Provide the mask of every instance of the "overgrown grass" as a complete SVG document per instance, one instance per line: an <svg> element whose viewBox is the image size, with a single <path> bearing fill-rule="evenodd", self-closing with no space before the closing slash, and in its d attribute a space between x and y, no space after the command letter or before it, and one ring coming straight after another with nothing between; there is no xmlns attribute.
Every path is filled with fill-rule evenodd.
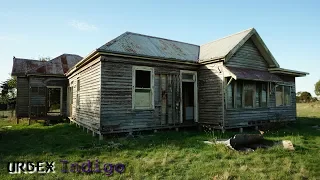
<svg viewBox="0 0 320 180"><path fill-rule="evenodd" d="M223 135L218 132L212 133L193 131L182 131L178 132L170 131L137 135L135 138L117 137L107 137L107 140L99 142L97 137L93 137L75 126L67 124L59 124L52 126L47 126L37 123L29 126L26 121L16 126L13 121L6 119L0 120L0 127L11 125L12 127L2 132L2 137L0 141L0 179L37 179L41 178L50 179L173 179L306 179L316 179L320 177L320 131L311 126L320 125L320 106L308 104L297 104L299 118L297 122L283 129L266 132L265 138L275 140L281 140L285 139L293 141L296 151L289 151L276 147L267 150L261 149L251 153L237 152L220 145L207 145L202 141L214 138L223 138L231 136L235 132L229 132ZM101 167L106 163L122 163L126 165L126 171L122 174L115 172L112 176L108 177L103 173L84 174L70 173L62 173L60 160L67 160L71 162L82 162L98 159ZM8 162L15 161L56 161L56 174L32 174L9 175L6 168ZM123 144L120 147L109 143L110 142Z"/></svg>

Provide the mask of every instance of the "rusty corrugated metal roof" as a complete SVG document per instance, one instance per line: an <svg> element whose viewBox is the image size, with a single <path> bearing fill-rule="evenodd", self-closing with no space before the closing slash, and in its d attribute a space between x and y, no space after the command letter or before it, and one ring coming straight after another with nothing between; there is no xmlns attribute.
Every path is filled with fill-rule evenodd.
<svg viewBox="0 0 320 180"><path fill-rule="evenodd" d="M82 57L77 55L69 54L63 54L49 61L44 61L25 59L18 58L14 58L13 63L12 75L21 75L34 74L59 75L63 75L72 67L82 59Z"/></svg>
<svg viewBox="0 0 320 180"><path fill-rule="evenodd" d="M275 82L283 82L283 80L278 76L267 71L258 70L252 69L235 67L227 66L226 68L235 75L237 79L250 80L260 81Z"/></svg>
<svg viewBox="0 0 320 180"><path fill-rule="evenodd" d="M82 59L82 57L77 55L67 54L63 54L59 56L49 61L48 61L43 65L34 69L28 71L27 73L30 74L46 74L63 75L72 67L78 62Z"/></svg>
<svg viewBox="0 0 320 180"><path fill-rule="evenodd" d="M197 62L199 54L200 48L198 45L195 45L161 38L139 34L130 32L126 32L118 37L102 46L98 49L103 51L135 55L142 56L157 57L161 58L170 59L183 60L193 62Z"/></svg>
<svg viewBox="0 0 320 180"><path fill-rule="evenodd" d="M13 60L13 65L11 75L25 75L29 70L37 68L45 64L47 62L42 61L29 59L17 58L14 57Z"/></svg>

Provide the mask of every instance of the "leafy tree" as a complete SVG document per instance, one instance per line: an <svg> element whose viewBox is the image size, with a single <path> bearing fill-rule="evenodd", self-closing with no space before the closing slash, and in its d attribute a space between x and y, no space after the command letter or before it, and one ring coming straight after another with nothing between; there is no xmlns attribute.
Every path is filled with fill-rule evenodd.
<svg viewBox="0 0 320 180"><path fill-rule="evenodd" d="M302 92L300 91L296 93L296 96L300 97Z"/></svg>
<svg viewBox="0 0 320 180"><path fill-rule="evenodd" d="M6 80L7 81L2 82L0 88L1 86L1 93L0 102L3 103L9 103L9 100L12 99L16 98L16 77L12 77Z"/></svg>
<svg viewBox="0 0 320 180"><path fill-rule="evenodd" d="M48 55L47 57L39 57L39 60L42 61L49 61L51 59Z"/></svg>
<svg viewBox="0 0 320 180"><path fill-rule="evenodd" d="M315 85L315 91L314 91L317 96L320 96L320 79Z"/></svg>
<svg viewBox="0 0 320 180"><path fill-rule="evenodd" d="M303 91L305 92L302 92L299 98L301 102L310 102L312 100L312 96L309 92Z"/></svg>

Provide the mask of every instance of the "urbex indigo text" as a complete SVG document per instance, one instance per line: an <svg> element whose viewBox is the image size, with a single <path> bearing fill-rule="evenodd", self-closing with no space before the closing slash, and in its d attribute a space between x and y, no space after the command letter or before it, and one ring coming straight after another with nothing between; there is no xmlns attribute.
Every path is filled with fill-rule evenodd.
<svg viewBox="0 0 320 180"><path fill-rule="evenodd" d="M27 174L38 173L55 173L55 162L35 162L37 163L29 162L9 162L7 168L8 172L11 174L19 174L23 173Z"/></svg>
<svg viewBox="0 0 320 180"><path fill-rule="evenodd" d="M94 161L87 160L87 161L81 164L75 163L71 163L70 168L68 168L68 166L69 162L66 160L62 160L60 161L62 164L62 172L65 173L71 172L74 173L82 173L80 172L87 173L100 173L102 172L100 168L99 162L98 160ZM116 164L106 163L103 166L103 171L107 174L105 175L109 176L113 175L114 171L115 171L121 174L122 173L125 171L125 165L120 163Z"/></svg>

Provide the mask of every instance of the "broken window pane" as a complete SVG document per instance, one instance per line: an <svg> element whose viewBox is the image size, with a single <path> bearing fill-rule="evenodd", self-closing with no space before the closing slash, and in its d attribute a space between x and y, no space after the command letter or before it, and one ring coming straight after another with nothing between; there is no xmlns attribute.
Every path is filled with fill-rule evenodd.
<svg viewBox="0 0 320 180"><path fill-rule="evenodd" d="M135 82L136 80L135 84L136 88L150 88L151 80L151 73L150 71L136 70L136 77Z"/></svg>

